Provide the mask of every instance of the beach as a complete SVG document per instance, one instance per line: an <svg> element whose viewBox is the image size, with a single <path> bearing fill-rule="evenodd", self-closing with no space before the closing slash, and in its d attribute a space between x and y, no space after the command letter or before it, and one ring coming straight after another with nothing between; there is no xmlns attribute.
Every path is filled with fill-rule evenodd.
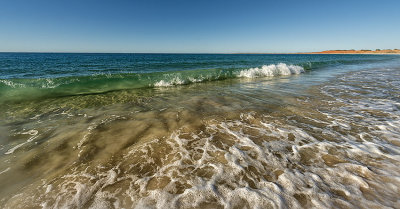
<svg viewBox="0 0 400 209"><path fill-rule="evenodd" d="M58 53L0 53L0 141L0 208L7 208L400 208L400 57L396 55L278 54L144 54Z"/></svg>
<svg viewBox="0 0 400 209"><path fill-rule="evenodd" d="M306 54L370 54L383 55L387 55L400 54L400 50L398 49L388 49L364 50L357 50L351 49L353 50L328 50L319 52L315 52L303 53Z"/></svg>

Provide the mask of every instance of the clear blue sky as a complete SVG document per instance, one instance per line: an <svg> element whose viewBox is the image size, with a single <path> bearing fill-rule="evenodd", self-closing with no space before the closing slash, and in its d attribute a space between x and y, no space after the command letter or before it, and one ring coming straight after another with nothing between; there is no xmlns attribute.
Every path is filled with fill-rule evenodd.
<svg viewBox="0 0 400 209"><path fill-rule="evenodd" d="M293 1L209 0L84 0L0 0L0 51L72 52L177 52L181 53L200 52L210 53L261 52L285 52L316 51L328 49L357 49L400 48L400 0L337 0Z"/></svg>

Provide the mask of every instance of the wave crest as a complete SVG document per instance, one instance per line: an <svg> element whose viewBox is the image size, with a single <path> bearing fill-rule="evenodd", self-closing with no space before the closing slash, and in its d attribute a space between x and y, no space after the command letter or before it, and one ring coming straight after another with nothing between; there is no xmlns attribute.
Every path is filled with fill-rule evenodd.
<svg viewBox="0 0 400 209"><path fill-rule="evenodd" d="M239 78L243 77L248 78L269 77L278 76L282 76L295 74L299 74L305 72L305 70L302 66L294 65L288 65L283 63L276 64L264 65L260 68L256 67L238 71L233 71L232 74L219 74L215 75L211 74L207 75L203 75L196 77L186 77L179 74L179 75L163 79L158 81L153 84L154 87L167 87L179 85L182 85L207 81L220 80L231 78Z"/></svg>
<svg viewBox="0 0 400 209"><path fill-rule="evenodd" d="M177 85L181 85L185 84L185 81L179 78L180 77L177 77L173 78L173 79L169 81L165 80L161 80L155 83L154 86L157 87L165 87Z"/></svg>
<svg viewBox="0 0 400 209"><path fill-rule="evenodd" d="M245 69L209 69L193 70L170 72L160 72L137 74L122 74L100 75L95 75L76 77L42 78L14 79L0 79L0 95L5 95L0 97L0 104L12 101L20 101L41 98L48 98L62 96L68 96L92 94L96 94L118 90L128 89L151 88L158 88L175 86L229 79L244 77L248 78L267 77L284 75L299 74L305 71L304 68L298 65L289 65L282 63L277 64L265 65L260 67Z"/></svg>
<svg viewBox="0 0 400 209"><path fill-rule="evenodd" d="M275 76L286 75L299 74L304 72L304 68L300 66L294 65L288 65L284 63L280 63L276 65L274 64L269 65L265 65L260 68L252 68L245 70L240 71L238 78L239 77L251 78L264 77L271 77Z"/></svg>

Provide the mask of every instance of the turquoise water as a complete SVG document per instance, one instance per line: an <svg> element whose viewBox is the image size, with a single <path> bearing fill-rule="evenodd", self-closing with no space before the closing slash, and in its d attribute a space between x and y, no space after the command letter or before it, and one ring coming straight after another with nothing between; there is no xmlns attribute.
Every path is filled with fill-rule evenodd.
<svg viewBox="0 0 400 209"><path fill-rule="evenodd" d="M191 70L207 70L211 69L226 70L237 70L255 67L259 67L263 65L283 63L300 65L307 68L318 67L325 65L346 64L378 61L392 59L397 56L355 55L285 55L287 54L279 55L272 54L268 55L247 54L175 54L111 54L49 53L0 53L0 59L1 79L32 78L50 78L73 77L81 77L102 74L123 74L134 73L141 74L146 73L184 71Z"/></svg>
<svg viewBox="0 0 400 209"><path fill-rule="evenodd" d="M56 97L109 92L110 91L141 88L150 88L160 86L178 85L243 77L264 77L265 75L254 73L250 75L240 75L242 71L252 68L261 68L268 65L276 65L280 63L298 66L306 70L316 70L323 67L347 64L370 63L395 59L397 56L345 55L245 55L183 54L67 54L51 53L47 54L37 53L0 53L0 97L2 102L17 102L21 100L30 100Z"/></svg>
<svg viewBox="0 0 400 209"><path fill-rule="evenodd" d="M400 168L400 55L293 55L189 54L80 54L46 53L0 53L0 208L7 208L399 208Z"/></svg>

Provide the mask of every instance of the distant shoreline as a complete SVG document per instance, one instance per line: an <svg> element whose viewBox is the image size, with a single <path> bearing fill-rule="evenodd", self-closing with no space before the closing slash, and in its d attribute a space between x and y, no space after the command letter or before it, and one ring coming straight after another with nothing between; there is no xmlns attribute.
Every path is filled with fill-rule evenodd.
<svg viewBox="0 0 400 209"><path fill-rule="evenodd" d="M386 49L382 50L378 49L374 51L372 50L355 50L351 49L353 50L329 50L318 52L313 52L297 53L300 54L400 54L400 50L398 49Z"/></svg>
<svg viewBox="0 0 400 209"><path fill-rule="evenodd" d="M172 52L36 52L32 51L26 52L9 52L5 51L0 53L22 53L45 54L227 54L225 55L232 54L253 54L257 55L257 54L261 55L266 54L280 54L284 55L285 54L359 54L392 55L400 55L400 49L385 49L383 50L374 50L376 51L370 50L328 50L317 52L281 52L272 52L267 53L259 52L247 52L225 53L200 53L192 52L188 53Z"/></svg>
<svg viewBox="0 0 400 209"><path fill-rule="evenodd" d="M235 54L366 54L385 55L399 55L400 53L400 49L389 49L379 50L379 49L374 51L372 50L328 50L317 52L304 52L284 53L232 53Z"/></svg>

